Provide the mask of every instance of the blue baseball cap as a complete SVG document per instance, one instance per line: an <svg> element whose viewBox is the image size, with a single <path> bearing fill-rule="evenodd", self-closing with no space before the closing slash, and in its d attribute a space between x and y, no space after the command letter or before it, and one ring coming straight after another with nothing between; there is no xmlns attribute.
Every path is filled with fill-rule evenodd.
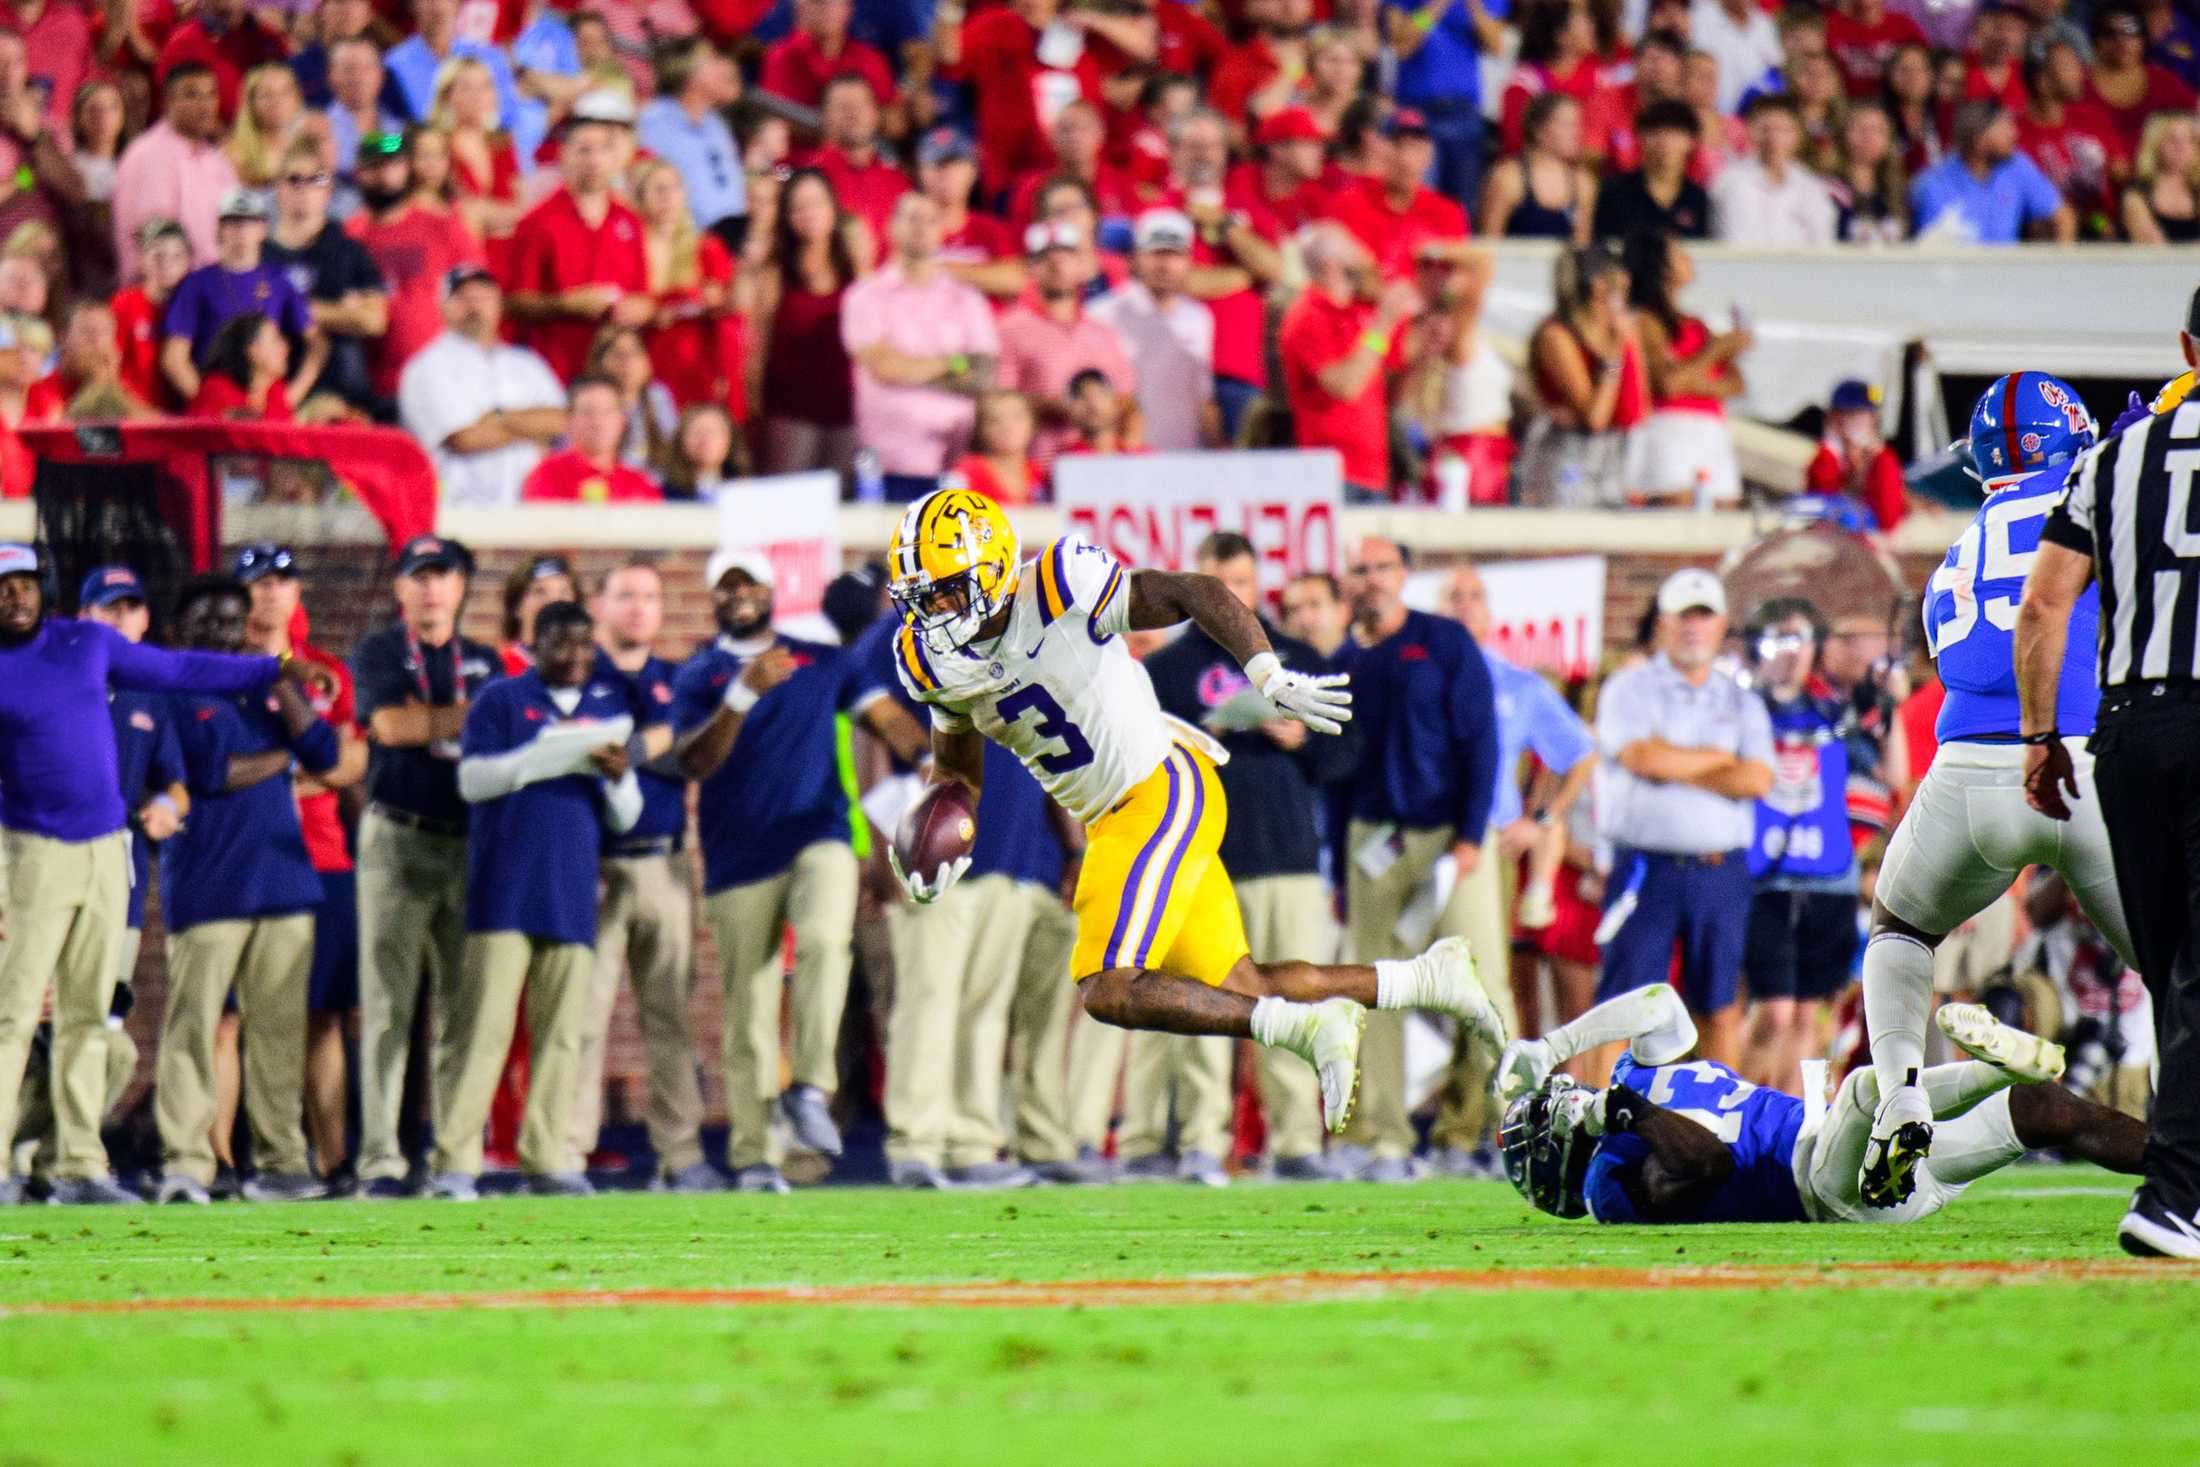
<svg viewBox="0 0 2200 1467"><path fill-rule="evenodd" d="M1847 379L1836 384L1831 393L1830 410L1836 412L1870 410L1876 410L1880 406L1881 395L1877 389L1858 379Z"/></svg>
<svg viewBox="0 0 2200 1467"><path fill-rule="evenodd" d="M125 600L149 601L139 575L127 565L105 565L93 569L85 577L80 588L79 605L85 609L103 607Z"/></svg>

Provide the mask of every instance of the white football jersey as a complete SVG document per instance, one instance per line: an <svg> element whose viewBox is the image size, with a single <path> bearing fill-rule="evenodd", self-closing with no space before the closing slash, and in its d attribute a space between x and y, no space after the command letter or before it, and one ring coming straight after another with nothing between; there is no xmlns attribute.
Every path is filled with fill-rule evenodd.
<svg viewBox="0 0 2200 1467"><path fill-rule="evenodd" d="M975 729L1015 754L1053 798L1081 822L1095 820L1159 767L1177 738L1196 742L1212 756L1221 752L1205 736L1162 713L1147 673L1120 641L1129 624L1129 574L1111 555L1079 537L1064 537L1022 566L1007 628L991 647L971 646L946 656L929 650L906 626L896 640L898 674L912 695L931 707L934 726L949 733Z"/></svg>

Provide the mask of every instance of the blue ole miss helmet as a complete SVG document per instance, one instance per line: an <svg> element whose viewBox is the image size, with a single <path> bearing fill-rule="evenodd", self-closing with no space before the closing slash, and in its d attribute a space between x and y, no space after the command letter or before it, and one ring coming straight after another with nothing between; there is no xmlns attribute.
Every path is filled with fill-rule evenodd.
<svg viewBox="0 0 2200 1467"><path fill-rule="evenodd" d="M2075 390L2056 377L2036 372L2019 372L1996 379L1978 400L1970 417L1969 446L1977 471L1989 489L2073 458L2093 444L2098 435L2096 424Z"/></svg>

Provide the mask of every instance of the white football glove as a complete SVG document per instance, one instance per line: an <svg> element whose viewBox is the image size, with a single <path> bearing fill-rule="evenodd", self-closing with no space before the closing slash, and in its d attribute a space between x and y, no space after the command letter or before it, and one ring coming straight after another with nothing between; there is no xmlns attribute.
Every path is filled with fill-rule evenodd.
<svg viewBox="0 0 2200 1467"><path fill-rule="evenodd" d="M1550 1046L1542 1039L1516 1039L1506 1045L1499 1056L1493 1078L1499 1101L1508 1101L1539 1086L1556 1066Z"/></svg>
<svg viewBox="0 0 2200 1467"><path fill-rule="evenodd" d="M890 867L909 900L920 905L927 905L935 901L966 873L972 862L971 856L966 854L940 868L930 882L921 874L911 874L904 871L899 862L897 854L889 843L888 854Z"/></svg>
<svg viewBox="0 0 2200 1467"><path fill-rule="evenodd" d="M1350 678L1344 673L1321 675L1300 673L1285 668L1273 652L1263 652L1247 662L1244 669L1249 680L1278 711L1320 733L1337 734L1351 717L1352 696L1346 689Z"/></svg>
<svg viewBox="0 0 2200 1467"><path fill-rule="evenodd" d="M1572 1086L1555 1096L1551 1119L1552 1133L1563 1142L1578 1134L1594 1138L1603 1136L1605 1129L1605 1091L1589 1091L1586 1087Z"/></svg>

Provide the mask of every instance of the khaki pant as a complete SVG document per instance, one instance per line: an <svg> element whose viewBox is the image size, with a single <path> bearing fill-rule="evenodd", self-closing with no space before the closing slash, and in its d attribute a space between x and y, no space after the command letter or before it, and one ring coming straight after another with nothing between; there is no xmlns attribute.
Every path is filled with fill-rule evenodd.
<svg viewBox="0 0 2200 1467"><path fill-rule="evenodd" d="M1365 963L1417 954L1395 935L1398 918L1437 861L1456 843L1451 826L1399 831L1402 851L1380 877L1368 877L1355 857L1380 827L1355 819L1347 834L1348 916L1354 960ZM1415 1138L1409 1112L1405 1070L1405 1014L1393 1011L1369 1014L1361 1052L1362 1079L1358 1109L1346 1139L1368 1147L1377 1156L1403 1158L1413 1153ZM1476 887L1476 879L1493 879L1498 858L1493 834L1487 834L1476 875L1457 885L1428 938L1468 935L1485 988L1510 1029L1512 1004L1506 970L1507 944L1498 940L1487 951L1469 928L1479 912L1486 920L1488 897ZM1497 923L1502 925L1501 893Z"/></svg>
<svg viewBox="0 0 2200 1467"><path fill-rule="evenodd" d="M253 1162L264 1173L299 1174L309 1170L302 1122L307 997L315 918L309 913L205 922L168 935L168 984L155 1079L155 1109L167 1172L210 1185L218 1167L209 1132L215 1117L215 1036L227 994L235 987L243 1040L243 1097L253 1136Z"/></svg>
<svg viewBox="0 0 2200 1467"><path fill-rule="evenodd" d="M886 1103L888 1159L962 1167L994 1161L1005 1146L1001 1094L1013 1016L1020 1007L1039 1033L1025 1036L1019 1087L1019 1142L1027 1122L1050 1160L1067 1154L1066 1132L1060 1120L1061 1049L1053 1049L1052 1097L1046 1095L1049 1027L1066 1032L1068 982L1065 910L1054 892L1001 874L963 882L929 907L899 903L887 912L896 983L887 1029ZM1043 983L1063 997L1054 1006L1034 1002Z"/></svg>
<svg viewBox="0 0 2200 1467"><path fill-rule="evenodd" d="M38 1179L50 1179L58 1148L50 1065L31 1065L23 1078L15 1139L18 1156L29 1154L25 1174ZM139 1050L125 1029L118 1024L109 1024L96 1044L103 1046L106 1086L101 1115L103 1119L120 1103L134 1075Z"/></svg>
<svg viewBox="0 0 2200 1467"><path fill-rule="evenodd" d="M791 927L794 937L792 1081L831 1094L837 1089L836 1045L851 971L851 940L858 893L858 865L851 848L843 841L825 840L806 846L786 872L711 894L704 902L718 949L725 988L723 1067L729 1125L728 1163L736 1170L777 1160L771 1153L768 1104L780 1091L781 931Z"/></svg>
<svg viewBox="0 0 2200 1467"><path fill-rule="evenodd" d="M66 842L9 830L0 839L5 862L7 940L0 952L0 1138L15 1136L20 1086L49 981L55 990L51 1078L57 1138L56 1175L65 1181L104 1177L110 1168L98 1131L106 1093L106 1024L126 922L129 880L128 834L120 831L85 842Z"/></svg>
<svg viewBox="0 0 2200 1467"><path fill-rule="evenodd" d="M392 822L370 808L360 823L357 862L360 1012L359 1077L362 1116L358 1168L360 1179L402 1178L408 1169L397 1138L408 1054L425 972L432 1006L438 1009L447 1001L443 996L458 979L464 941L465 838L424 833ZM439 1054L434 1069L445 1068Z"/></svg>
<svg viewBox="0 0 2200 1467"><path fill-rule="evenodd" d="M594 953L586 945L551 941L515 931L466 934L462 974L445 992L446 1022L444 1041L437 1046L434 1172L479 1175L483 1164L483 1133L523 996L530 1043L530 1082L518 1148L523 1171L539 1174L582 1171L584 1159L573 1149L571 1112L580 1056L580 1029Z"/></svg>
<svg viewBox="0 0 2200 1467"><path fill-rule="evenodd" d="M1520 1030L1510 976L1511 939L1510 919L1517 880L1517 863L1501 858L1494 827L1482 842L1482 856L1474 872L1458 882L1439 925L1441 932L1466 936L1480 980L1511 1034ZM1489 1138L1501 1113L1489 1098L1495 1058L1459 1034L1429 1140L1434 1147L1473 1150Z"/></svg>
<svg viewBox="0 0 2200 1467"><path fill-rule="evenodd" d="M1185 1036L1137 1030L1129 1035L1124 1083L1124 1114L1117 1138L1118 1154L1126 1162L1158 1154L1167 1148L1170 1119L1174 1117L1176 1149L1179 1155L1200 1152L1225 1160L1230 1155L1233 1112L1231 1089L1236 1041L1221 1035Z"/></svg>
<svg viewBox="0 0 2200 1467"><path fill-rule="evenodd" d="M1256 962L1303 961L1328 964L1334 960L1339 943L1330 887L1320 875L1311 873L1240 880L1237 890L1252 955ZM1323 1143L1317 1074L1300 1057L1281 1049L1259 1047L1258 1056L1259 1089L1268 1135L1268 1152L1273 1159L1292 1159L1320 1153Z"/></svg>
<svg viewBox="0 0 2200 1467"><path fill-rule="evenodd" d="M1009 1068L1015 1084L1014 1147L1021 1159L1036 1163L1071 1159L1076 1151L1070 1117L1068 1046L1072 1021L1079 1008L1076 989L1068 971L1076 933L1074 914L1054 893L1029 887L1032 917L1008 1019Z"/></svg>
<svg viewBox="0 0 2200 1467"><path fill-rule="evenodd" d="M1105 1150L1114 1116L1118 1082L1123 1076L1131 1032L1095 1019L1080 1006L1070 1025L1068 1072L1068 1117L1071 1137L1079 1147L1089 1147L1097 1152Z"/></svg>
<svg viewBox="0 0 2200 1467"><path fill-rule="evenodd" d="M576 1091L572 1107L574 1152L585 1158L599 1140L604 1094L605 1045L623 970L635 994L636 1014L647 1055L648 1097L644 1118L660 1171L675 1172L703 1160L699 1137L703 1107L697 1075L695 1037L688 1010L695 984L692 899L684 856L665 854L605 859L602 863L598 938L583 1011Z"/></svg>

